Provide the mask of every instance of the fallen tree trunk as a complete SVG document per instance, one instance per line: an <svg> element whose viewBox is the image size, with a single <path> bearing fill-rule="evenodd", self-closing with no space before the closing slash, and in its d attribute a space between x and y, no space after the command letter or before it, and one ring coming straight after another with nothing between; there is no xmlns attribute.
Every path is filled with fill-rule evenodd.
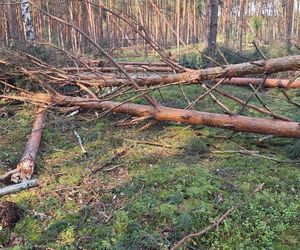
<svg viewBox="0 0 300 250"><path fill-rule="evenodd" d="M17 171L18 172L12 174L11 177L11 181L15 182L16 183L25 181L30 179L33 173L34 169L36 156L38 151L41 140L43 129L45 116L46 112L45 109L40 108L37 112L35 121L33 125L32 131L28 141L26 145L26 147L21 160L16 169Z"/></svg>
<svg viewBox="0 0 300 250"><path fill-rule="evenodd" d="M38 186L38 182L35 178L34 180L27 180L21 183L16 184L14 185L8 186L4 188L0 189L0 197L6 195L14 193L27 189L31 188L36 187Z"/></svg>
<svg viewBox="0 0 300 250"><path fill-rule="evenodd" d="M205 80L217 80L219 78L227 78L227 79L255 74L268 74L287 71L295 71L300 70L300 55L296 55L294 56L290 56L279 58L258 61L224 66L224 68L220 67L196 70L188 70L187 72L163 76L145 77L134 77L134 81L140 86L147 86L164 85L174 83L183 83L190 84ZM112 77L105 78L96 80L96 77L86 76L86 78L83 74L82 79L91 80L91 85L103 87L110 86L116 86L129 85L130 83L127 79L123 79ZM282 87L288 84L286 82L281 82L273 79L272 78L266 86L269 87ZM288 86L291 88L295 88L299 86L299 80ZM227 84L237 85L238 79L231 82L227 80ZM259 84L253 81L254 85Z"/></svg>
<svg viewBox="0 0 300 250"><path fill-rule="evenodd" d="M97 77L87 76L80 75L83 80L91 81L91 85L95 85L101 87L117 87L126 85L130 85L127 80L113 77L103 77L103 79L94 79ZM277 88L292 89L296 89L300 88L300 80L296 80L290 83L290 80L280 79L267 79L264 85L264 88ZM265 80L262 78L247 78L233 77L233 78L225 80L222 84L242 87L246 87L250 84L257 87ZM153 77L135 77L136 81L138 82L139 86L153 86L156 84L152 84L151 79ZM198 82L186 82L183 84L198 84ZM222 79L218 78L211 80L214 82L218 82ZM150 82L150 85L146 84ZM160 85L157 81L157 85Z"/></svg>
<svg viewBox="0 0 300 250"><path fill-rule="evenodd" d="M296 80L290 83L290 81L289 80L279 79L267 79L264 84L265 89L266 88L282 88L293 89L300 88L300 80ZM256 87L260 86L263 83L264 79L260 78L232 78L224 81L223 83L227 85L234 85L244 87L242 86L247 86L251 84ZM221 80L222 79L215 79L212 81L217 82Z"/></svg>
<svg viewBox="0 0 300 250"><path fill-rule="evenodd" d="M166 66L163 67L161 66L151 66L145 65L140 66L124 65L123 68L128 72L169 72L167 73L174 72L174 71L175 70L170 67ZM119 72L119 70L115 67L94 67L93 70L97 70L97 71L105 73L110 73ZM86 68L68 67L66 67L61 69L67 72L90 72L90 69Z"/></svg>
<svg viewBox="0 0 300 250"><path fill-rule="evenodd" d="M77 106L86 109L95 109L108 110L112 112L131 114L132 115L142 117L151 117L159 121L172 121L195 125L201 125L224 128L239 132L248 132L262 134L268 134L283 137L287 137L300 138L300 128L299 123L295 122L282 121L273 119L255 118L237 115L233 116L221 114L216 114L191 110L186 110L174 108L163 107L163 106L155 108L150 106L128 103L124 104L110 101L102 101L95 99L88 99L77 97L72 97L60 95L54 96L49 96L43 93L37 93L33 94L23 93L21 97L6 97L20 100L51 105L66 106Z"/></svg>
<svg viewBox="0 0 300 250"><path fill-rule="evenodd" d="M142 66L155 66L162 67L167 66L169 65L163 62L118 62L122 65L127 65Z"/></svg>
<svg viewBox="0 0 300 250"><path fill-rule="evenodd" d="M219 67L196 70L189 70L186 72L178 74L173 74L164 76L142 77L138 76L133 78L136 83L140 86L147 86L164 85L174 83L183 83L187 84L198 83L199 81L210 80L219 81L219 78L229 78L223 83L231 85L238 85L242 86L247 85L250 83L254 85L258 85L264 80L260 79L250 78L246 79L240 78L234 78L255 74L268 74L287 71L295 71L300 70L300 55L290 56L266 60L238 64L228 65L223 68ZM127 79L112 77L104 77L98 80L96 76L88 75L78 76L85 80L93 81L89 84L101 87L118 86L129 85L130 83ZM270 87L289 88L300 88L300 81L295 81L289 85L287 80L268 79L266 82L265 87L272 88Z"/></svg>
<svg viewBox="0 0 300 250"><path fill-rule="evenodd" d="M120 65L124 65L141 66L152 66L165 67L169 65L163 62L135 62L117 61ZM109 61L107 64L107 62L100 60L88 60L88 63L90 63L95 66L103 65L108 66L113 66Z"/></svg>

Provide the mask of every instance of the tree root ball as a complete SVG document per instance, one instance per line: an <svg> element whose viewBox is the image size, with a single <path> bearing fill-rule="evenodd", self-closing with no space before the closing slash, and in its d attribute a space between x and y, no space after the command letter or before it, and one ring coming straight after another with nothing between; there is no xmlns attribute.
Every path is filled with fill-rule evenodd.
<svg viewBox="0 0 300 250"><path fill-rule="evenodd" d="M22 219L24 212L18 205L12 202L7 201L4 201L0 202L0 226L2 226L4 228L11 228L21 219Z"/></svg>

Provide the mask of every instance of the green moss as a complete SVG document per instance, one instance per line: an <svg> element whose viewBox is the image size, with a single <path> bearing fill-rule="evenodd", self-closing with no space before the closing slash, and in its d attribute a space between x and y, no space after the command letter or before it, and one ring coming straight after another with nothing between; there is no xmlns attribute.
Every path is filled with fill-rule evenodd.
<svg viewBox="0 0 300 250"><path fill-rule="evenodd" d="M38 220L30 216L27 216L17 224L15 229L14 230L17 234L25 239L27 239L30 241L34 242L38 240L41 237L42 233L42 229L40 225Z"/></svg>
<svg viewBox="0 0 300 250"><path fill-rule="evenodd" d="M0 225L0 245L5 246L9 243L10 239L10 230L5 228L2 228Z"/></svg>
<svg viewBox="0 0 300 250"><path fill-rule="evenodd" d="M300 175L298 166L294 164L277 164L272 161L247 155L229 153L217 154L210 153L211 150L239 150L243 148L257 151L261 154L282 159L298 158L297 142L290 139L274 138L258 143L259 137L248 134L232 134L228 131L200 126L188 127L182 124L162 122L143 132L138 132L136 127L112 127L112 123L120 118L112 116L96 121L93 113L86 113L88 121L82 121L76 117L67 118L62 117L58 126L56 116L48 116L35 175L41 182L41 188L24 191L9 197L25 209L27 215L12 231L29 242L28 249L35 245L43 245L55 249L167 249L177 241L186 235L204 228L235 204L246 201L245 205L236 211L217 229L201 238L188 242L186 246L192 249L299 249L299 198L296 193L300 188ZM22 154L31 126L33 114L31 106L19 106L16 116L11 119L0 119L2 144L0 146L0 169L1 173L18 162ZM121 164L125 166L108 172L101 171L92 176L91 170L102 164L127 146L133 146L123 158L117 160L113 165ZM167 105L185 107L187 104L180 94L180 89L171 87L161 90ZM296 119L300 112L292 112L289 104L274 102L267 92L261 92L262 97L274 111L287 115ZM90 154L82 155L70 123L75 124ZM244 99L250 94L251 90L221 86L223 90ZM207 98L196 106L197 110L219 112L208 97ZM204 92L197 86L185 86L184 89L192 101ZM153 146L124 141L123 138L141 141L146 140L173 146L174 148ZM260 182L266 184L265 191L255 196L248 197ZM46 215L46 219L42 220L33 216L33 210ZM220 97L233 110L237 109L235 104ZM272 95L279 98L281 93L274 91ZM229 141L217 136L231 136ZM161 100L160 94L155 92L155 97ZM259 104L257 100L253 100L254 104ZM298 100L298 96L292 95Z"/></svg>

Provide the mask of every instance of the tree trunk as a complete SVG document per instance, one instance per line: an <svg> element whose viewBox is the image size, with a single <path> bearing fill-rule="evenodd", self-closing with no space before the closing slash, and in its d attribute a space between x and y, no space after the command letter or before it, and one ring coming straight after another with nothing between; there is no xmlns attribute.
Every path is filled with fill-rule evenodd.
<svg viewBox="0 0 300 250"><path fill-rule="evenodd" d="M17 167L18 172L14 174L11 176L11 180L16 183L18 182L22 182L30 179L33 173L35 164L36 162L36 157L39 147L41 140L43 129L46 111L42 108L38 109L35 121L33 125L32 131L26 146L24 153L20 162Z"/></svg>
<svg viewBox="0 0 300 250"><path fill-rule="evenodd" d="M34 42L35 38L35 33L34 31L32 19L30 9L30 5L28 1L29 0L22 0L21 2L21 6L22 18L24 23L25 31L25 36L27 41Z"/></svg>
<svg viewBox="0 0 300 250"><path fill-rule="evenodd" d="M94 100L87 100L86 98L65 96L61 95L57 96L49 96L43 93L34 93L36 94L23 93L21 98L24 100L51 105L66 106L77 106L86 109L95 109L106 110L117 113L124 113L141 117L151 117L156 120L161 121L171 121L184 123L194 125L201 125L224 128L239 132L248 132L262 134L267 134L285 137L300 138L300 130L299 123L269 119L248 117L239 115L233 116L221 114L216 114L191 110L187 110L165 107L161 106L156 108L148 105L130 104L131 103L122 104L117 102ZM12 98L17 98L16 96Z"/></svg>
<svg viewBox="0 0 300 250"><path fill-rule="evenodd" d="M243 49L243 34L244 18L245 4L244 0L241 0L240 3L240 22L239 39L239 52L241 53Z"/></svg>
<svg viewBox="0 0 300 250"><path fill-rule="evenodd" d="M288 0L287 5L287 13L286 30L286 38L287 48L290 50L292 46L292 38L293 26L294 8L294 0Z"/></svg>
<svg viewBox="0 0 300 250"><path fill-rule="evenodd" d="M198 83L204 80L213 80L217 78L225 78L240 77L253 74L260 74L264 73L268 74L287 71L295 71L300 70L300 54L295 56L289 56L285 57L246 63L231 65L226 66L225 68L219 67L197 70L189 70L184 73L163 76L145 77L139 77L134 78L135 82L140 86L144 86L161 85L180 82L189 84L194 83ZM95 80L95 77L86 78L84 79L92 81L89 84L99 86L118 86L123 85L130 84L130 81L118 78L112 77L110 79L106 78L105 80Z"/></svg>
<svg viewBox="0 0 300 250"><path fill-rule="evenodd" d="M12 7L12 2L11 0L7 0L7 14L8 20L9 34L10 44L12 44L16 38L16 35L17 33L15 29L14 20L14 15Z"/></svg>
<svg viewBox="0 0 300 250"><path fill-rule="evenodd" d="M215 50L215 45L217 40L218 18L218 12L219 0L210 0L209 7L208 6L209 12L209 30L207 38L208 40L204 43L207 44L208 54L210 57L214 56Z"/></svg>
<svg viewBox="0 0 300 250"><path fill-rule="evenodd" d="M231 0L226 0L226 2L224 8L223 27L224 25L223 30L224 30L225 42L224 42L226 47L229 47L230 39L230 32L231 28L230 27L230 12L232 5Z"/></svg>

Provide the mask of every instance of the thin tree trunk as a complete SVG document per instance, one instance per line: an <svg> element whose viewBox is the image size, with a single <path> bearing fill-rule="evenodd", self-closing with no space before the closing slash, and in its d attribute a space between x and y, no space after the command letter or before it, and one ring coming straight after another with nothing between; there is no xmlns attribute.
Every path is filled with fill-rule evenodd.
<svg viewBox="0 0 300 250"><path fill-rule="evenodd" d="M244 22L244 18L245 12L244 14L245 8L245 4L244 0L240 0L240 22L239 39L239 52L241 53L243 49L243 32Z"/></svg>
<svg viewBox="0 0 300 250"><path fill-rule="evenodd" d="M219 0L210 0L209 9L209 26L208 41L206 42L208 50L208 55L212 57L214 55L215 51L215 46L217 38L218 26L218 8Z"/></svg>
<svg viewBox="0 0 300 250"><path fill-rule="evenodd" d="M292 46L292 38L293 26L294 8L294 0L288 0L287 7L287 19L286 26L287 24L286 31L286 39L287 47L289 50Z"/></svg>
<svg viewBox="0 0 300 250"><path fill-rule="evenodd" d="M12 5L11 6L12 2L11 0L7 0L8 5L7 6L7 15L8 19L9 35L10 43L13 44L16 39L16 33L17 33L15 29L14 20L13 6Z"/></svg>

